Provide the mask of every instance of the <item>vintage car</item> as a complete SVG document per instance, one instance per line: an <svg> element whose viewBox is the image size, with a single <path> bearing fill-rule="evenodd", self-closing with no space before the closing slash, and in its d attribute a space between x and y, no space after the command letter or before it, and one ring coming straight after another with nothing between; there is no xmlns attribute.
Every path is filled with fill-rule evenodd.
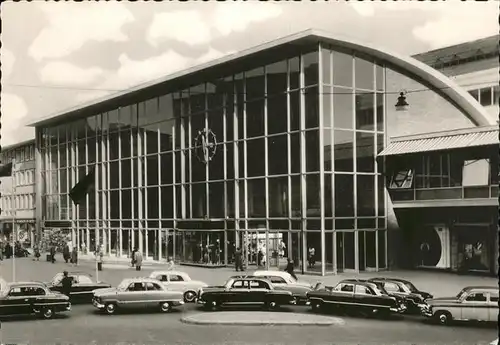
<svg viewBox="0 0 500 345"><path fill-rule="evenodd" d="M395 278L390 278L378 277L376 278L372 278L368 280L376 283L382 285L385 290L389 295L394 296L401 297L404 299L408 309L407 310L408 313L416 314L420 314L422 307L424 307L426 300L433 297L430 293L418 290L412 283L406 280Z"/></svg>
<svg viewBox="0 0 500 345"><path fill-rule="evenodd" d="M73 281L70 294L70 299L72 303L91 303L93 296L93 291L97 289L104 288L109 288L112 286L106 283L100 282L94 282L89 274L80 272L68 272L68 275ZM53 291L62 292L62 286L61 282L63 277L63 273L57 273L50 282L46 283L50 290Z"/></svg>
<svg viewBox="0 0 500 345"><path fill-rule="evenodd" d="M130 278L124 280L115 288L109 288L99 289L94 291L93 303L94 307L108 314L113 314L119 309L156 309L165 313L171 311L173 307L184 305L183 293L179 291L168 291L158 280L149 278Z"/></svg>
<svg viewBox="0 0 500 345"><path fill-rule="evenodd" d="M319 311L323 309L331 309L336 311L347 312L352 311L371 315L388 316L392 314L399 314L406 311L406 306L401 298L390 296L382 289L372 282L357 280L345 280L340 282L334 287L323 286L323 285L316 286L315 290L307 293L311 306L314 311Z"/></svg>
<svg viewBox="0 0 500 345"><path fill-rule="evenodd" d="M2 286L0 293L0 316L29 315L33 314L48 319L52 318L56 313L63 312L71 311L71 304L68 297L60 293L50 291L44 283L30 282L17 282L15 283L8 283Z"/></svg>
<svg viewBox="0 0 500 345"><path fill-rule="evenodd" d="M427 317L431 318L437 322L444 325L451 323L454 319L463 321L467 320L496 322L498 320L499 308L498 304L499 296L499 288L494 286L470 286L464 288L455 297L443 297L430 299L426 301L427 305L423 307L422 314Z"/></svg>
<svg viewBox="0 0 500 345"><path fill-rule="evenodd" d="M282 305L295 304L295 300L291 292L276 289L270 281L266 279L258 277L230 277L223 286L209 286L198 291L197 302L205 305L206 309L218 308L231 305L262 305L268 309L275 309Z"/></svg>
<svg viewBox="0 0 500 345"><path fill-rule="evenodd" d="M162 282L165 287L170 290L182 291L184 295L184 300L187 304L195 301L197 295L197 291L201 288L209 286L205 283L197 280L192 280L188 274L184 272L176 271L155 271L150 274L150 278L156 279Z"/></svg>
<svg viewBox="0 0 500 345"><path fill-rule="evenodd" d="M298 304L308 304L307 293L313 289L313 286L307 282L303 282L299 281L293 277L287 272L281 271L267 271L259 270L252 273L253 276L259 277L263 277L267 279L272 283L276 290L281 290L290 291L296 300Z"/></svg>

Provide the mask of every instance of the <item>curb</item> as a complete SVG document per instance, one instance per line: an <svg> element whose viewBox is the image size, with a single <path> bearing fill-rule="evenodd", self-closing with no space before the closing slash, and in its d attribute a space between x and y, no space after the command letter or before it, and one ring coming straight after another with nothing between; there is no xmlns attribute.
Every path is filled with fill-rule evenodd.
<svg viewBox="0 0 500 345"><path fill-rule="evenodd" d="M208 314L196 314L196 315L184 317L179 320L183 323L194 325L215 325L238 326L302 326L300 327L309 326L341 326L345 324L345 320L338 318L324 317L324 320L280 320L282 321L274 320L245 320L235 321L234 318L230 320L204 319L204 320L197 319L197 316ZM242 313L242 316L247 315L246 313ZM298 315L295 312L294 315Z"/></svg>

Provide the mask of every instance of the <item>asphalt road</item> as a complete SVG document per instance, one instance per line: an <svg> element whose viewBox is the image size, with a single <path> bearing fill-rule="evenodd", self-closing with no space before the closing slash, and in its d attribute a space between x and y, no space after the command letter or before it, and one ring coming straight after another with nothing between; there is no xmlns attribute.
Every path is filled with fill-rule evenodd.
<svg viewBox="0 0 500 345"><path fill-rule="evenodd" d="M487 344L499 336L495 325L460 324L447 327L427 324L419 317L408 317L391 320L368 319L357 317L342 317L346 323L342 326L200 326L181 323L180 318L186 315L201 312L196 305L187 305L169 314L151 313L131 313L108 316L97 313L91 305L75 305L70 313L52 320L41 320L29 317L4 320L2 324L2 344L34 344L38 345L71 344L124 344L247 344L315 344L472 344ZM27 259L18 261L18 280L47 280L67 266L62 264L34 263ZM101 273L106 280L115 285L125 276L137 276L137 272L131 270L109 271ZM4 261L0 266L0 275L10 280L9 265ZM290 311L309 313L309 307L292 307ZM90 271L89 267L81 266L79 270ZM144 271L141 275L146 275L150 271Z"/></svg>

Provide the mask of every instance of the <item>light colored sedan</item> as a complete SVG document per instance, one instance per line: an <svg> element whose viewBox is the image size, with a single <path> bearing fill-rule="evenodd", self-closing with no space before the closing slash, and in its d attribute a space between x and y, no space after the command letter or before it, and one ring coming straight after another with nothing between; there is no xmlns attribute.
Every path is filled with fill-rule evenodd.
<svg viewBox="0 0 500 345"><path fill-rule="evenodd" d="M296 300L297 304L308 304L307 292L312 291L313 287L310 283L298 281L287 272L283 271L269 271L260 270L253 272L252 276L262 277L266 278L271 281L274 287L278 290L290 291Z"/></svg>
<svg viewBox="0 0 500 345"><path fill-rule="evenodd" d="M188 274L184 272L178 271L155 271L150 274L150 278L158 280L169 290L180 291L183 293L185 303L190 303L194 302L197 296L197 291L201 288L207 287L208 285L202 281L192 280Z"/></svg>
<svg viewBox="0 0 500 345"><path fill-rule="evenodd" d="M441 324L448 324L454 320L467 321L472 320L476 321L497 322L499 309L498 305L499 293L498 287L490 286L471 286L463 289L455 296L451 297L433 298L426 301L427 305L422 308L422 314L430 318Z"/></svg>
<svg viewBox="0 0 500 345"><path fill-rule="evenodd" d="M96 308L109 314L113 314L119 309L157 309L163 312L167 312L171 311L173 307L180 306L184 304L182 292L176 291L168 291L161 283L154 279L146 278L134 278L130 279L125 279L119 284L117 288L107 288L94 290L93 304Z"/></svg>

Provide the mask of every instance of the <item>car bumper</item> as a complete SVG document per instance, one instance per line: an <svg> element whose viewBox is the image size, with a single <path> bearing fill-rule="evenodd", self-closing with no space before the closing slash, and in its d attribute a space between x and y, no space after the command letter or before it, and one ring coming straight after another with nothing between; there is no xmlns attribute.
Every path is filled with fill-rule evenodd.
<svg viewBox="0 0 500 345"><path fill-rule="evenodd" d="M408 310L407 309L406 305L402 304L398 307L390 308L390 311L396 313L404 313Z"/></svg>
<svg viewBox="0 0 500 345"><path fill-rule="evenodd" d="M177 300L169 302L173 305L171 306L180 306L185 304L186 303L182 300Z"/></svg>
<svg viewBox="0 0 500 345"><path fill-rule="evenodd" d="M92 303L95 308L100 309L104 309L105 307L106 306L102 303L95 300L93 300Z"/></svg>

